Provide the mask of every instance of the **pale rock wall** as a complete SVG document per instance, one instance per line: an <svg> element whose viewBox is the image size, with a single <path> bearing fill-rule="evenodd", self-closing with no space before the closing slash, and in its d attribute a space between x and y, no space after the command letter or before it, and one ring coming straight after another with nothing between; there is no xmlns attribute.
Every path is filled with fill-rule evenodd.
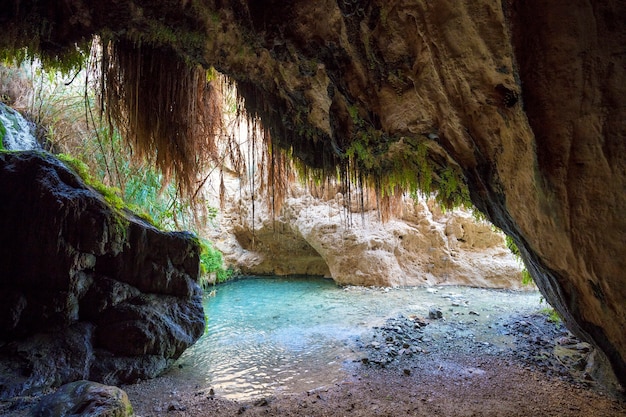
<svg viewBox="0 0 626 417"><path fill-rule="evenodd" d="M279 214L275 217L267 210L263 198L256 196L254 228L252 224L252 204L249 192L233 193L228 199L227 207L218 227L208 231L217 246L224 254L226 262L244 274L255 275L318 275L332 277L338 284L372 286L459 285L495 288L522 288L521 279L522 266L505 246L503 234L495 231L489 223L475 220L470 213L460 210L444 213L433 204L406 198L399 217L382 223L378 211L366 208L366 212L351 212L344 208L342 197L327 200L315 198L298 186L294 185Z"/></svg>

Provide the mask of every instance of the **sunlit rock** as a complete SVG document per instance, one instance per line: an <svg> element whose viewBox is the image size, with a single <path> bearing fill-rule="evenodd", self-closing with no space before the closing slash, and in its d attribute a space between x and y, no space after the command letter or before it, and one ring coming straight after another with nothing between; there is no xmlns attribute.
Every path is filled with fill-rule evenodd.
<svg viewBox="0 0 626 417"><path fill-rule="evenodd" d="M406 198L399 216L382 222L378 210L368 209L364 212L350 212L338 198L327 199L315 198L296 184L291 184L291 194L285 201L280 212L275 216L261 203L256 205L254 224L249 193L233 193L229 195L228 204L219 229L213 232L216 245L223 251L228 262L245 274L301 275L319 275L331 277L339 284L372 286L465 285L490 288L532 288L522 286L521 273L522 266L505 246L503 235L495 230L489 223L475 219L467 212L459 210L443 213L436 205Z"/></svg>

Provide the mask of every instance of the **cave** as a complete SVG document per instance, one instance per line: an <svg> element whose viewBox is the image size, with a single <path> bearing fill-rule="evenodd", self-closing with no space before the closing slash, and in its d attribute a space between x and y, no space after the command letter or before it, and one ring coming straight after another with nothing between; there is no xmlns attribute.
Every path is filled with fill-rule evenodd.
<svg viewBox="0 0 626 417"><path fill-rule="evenodd" d="M273 147L287 150L290 156L317 173L358 172L358 178L376 185L383 192L390 187L430 187L446 206L470 202L513 240L543 295L555 308L575 335L597 347L622 386L626 385L626 256L626 107L623 100L626 96L626 3L616 0L554 2L497 0L384 2L375 0L271 1L222 0L205 2L124 0L114 3L72 0L47 2L11 0L0 12L0 50L9 57L23 52L62 67L71 67L77 50L97 36L110 47L118 69L123 69L129 55L141 55L146 68L169 60L144 86L149 90L158 79L185 75L185 86L195 81L195 68L214 68L235 82L250 114L260 117ZM195 169L188 159L196 133L180 115L168 115L168 106L155 91L141 91L127 100L158 108L135 108L137 147L159 152L157 162L180 173ZM172 130L160 130L150 117L163 118L182 133L172 136ZM108 97L112 102L124 103L125 97ZM182 93L178 99L200 100ZM181 292L194 293L191 285ZM185 250L193 257L193 245Z"/></svg>

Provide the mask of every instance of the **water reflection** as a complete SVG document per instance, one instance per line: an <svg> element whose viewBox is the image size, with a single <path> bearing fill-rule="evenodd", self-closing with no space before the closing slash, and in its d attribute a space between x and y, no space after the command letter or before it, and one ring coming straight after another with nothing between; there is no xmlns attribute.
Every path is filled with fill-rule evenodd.
<svg viewBox="0 0 626 417"><path fill-rule="evenodd" d="M424 288L390 289L340 288L330 279L278 278L254 278L236 281L218 286L214 297L207 297L205 307L209 320L208 332L191 348L186 351L179 361L183 370L175 370L172 376L194 382L202 388L213 387L222 397L242 399L271 394L276 390L299 392L347 379L350 365L357 355L354 351L355 341L373 326L383 323L386 318L400 314L414 314L427 317L429 308L441 302L443 293L464 294L475 304L482 298L484 303L494 303L493 291L465 288L445 288L438 294ZM497 298L501 302L537 302L539 297L522 293L500 293Z"/></svg>

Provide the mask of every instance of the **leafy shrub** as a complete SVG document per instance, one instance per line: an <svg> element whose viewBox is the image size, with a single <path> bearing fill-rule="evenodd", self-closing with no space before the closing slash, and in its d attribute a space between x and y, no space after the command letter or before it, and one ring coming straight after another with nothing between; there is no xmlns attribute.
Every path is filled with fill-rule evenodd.
<svg viewBox="0 0 626 417"><path fill-rule="evenodd" d="M206 289L209 285L226 281L232 277L233 271L230 269L225 268L222 253L214 247L212 243L205 239L199 239L201 247L200 261L201 275L201 284Z"/></svg>

